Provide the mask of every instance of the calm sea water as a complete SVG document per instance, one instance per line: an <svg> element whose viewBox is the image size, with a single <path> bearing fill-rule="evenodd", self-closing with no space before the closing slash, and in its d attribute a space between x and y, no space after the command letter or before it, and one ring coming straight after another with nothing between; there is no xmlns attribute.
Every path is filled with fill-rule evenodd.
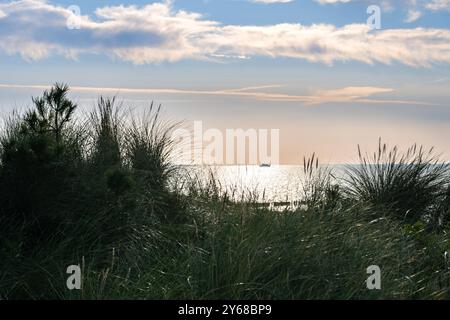
<svg viewBox="0 0 450 320"><path fill-rule="evenodd" d="M212 173L217 181L220 183L220 188L224 191L234 194L235 199L243 195L247 196L252 195L260 202L290 202L299 200L301 193L301 186L304 176L303 166L287 165L280 165L268 167L238 165L233 166L219 166L191 167L190 171L200 173L200 177L206 180L210 179ZM341 164L327 167L332 170L334 176L339 177L343 175L345 167Z"/></svg>
<svg viewBox="0 0 450 320"><path fill-rule="evenodd" d="M248 196L253 194L255 200L268 203L279 202L295 202L300 200L302 195L301 188L304 181L304 170L303 166L283 165L267 167L236 165L234 166L197 167L197 171L207 182L211 177L211 172L220 184L221 191L227 191L235 196L233 197L238 200L243 195ZM340 179L344 177L347 169L359 165L329 165L322 168L329 170L335 179Z"/></svg>

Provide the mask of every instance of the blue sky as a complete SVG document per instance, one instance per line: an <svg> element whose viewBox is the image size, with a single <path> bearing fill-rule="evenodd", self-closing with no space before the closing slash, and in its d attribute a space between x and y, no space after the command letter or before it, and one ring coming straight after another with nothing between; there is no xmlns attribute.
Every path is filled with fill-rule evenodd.
<svg viewBox="0 0 450 320"><path fill-rule="evenodd" d="M387 0L383 1L347 0L295 0L285 3L258 3L249 0L159 1L53 1L21 0L17 1L0 1L0 111L5 115L14 108L24 108L47 86L57 81L66 82L74 88L72 95L83 108L91 108L99 94L118 94L128 105L145 106L152 100L162 103L168 116L188 121L203 120L206 127L229 128L279 128L281 135L281 159L283 163L300 163L302 156L316 151L325 162L354 161L356 144L374 148L379 136L392 144L406 145L415 142L435 147L450 159L450 144L446 141L450 130L450 0ZM381 7L381 30L369 30L366 21L368 17L366 10L372 3ZM81 9L81 18L74 16L68 7L75 5ZM69 20L80 26L74 29L66 27Z"/></svg>

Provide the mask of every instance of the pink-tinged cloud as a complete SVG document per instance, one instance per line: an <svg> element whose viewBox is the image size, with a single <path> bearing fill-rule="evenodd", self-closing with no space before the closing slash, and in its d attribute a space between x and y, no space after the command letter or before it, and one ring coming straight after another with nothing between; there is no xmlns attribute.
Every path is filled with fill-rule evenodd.
<svg viewBox="0 0 450 320"><path fill-rule="evenodd" d="M391 88L366 86L356 86L334 89L320 90L316 90L306 95L302 95L279 93L272 91L265 91L265 89L275 89L283 87L282 85L270 85L256 86L233 89L203 90L197 90L174 88L120 88L98 87L85 87L75 86L71 87L71 91L76 92L92 92L100 94L118 94L162 94L191 96L212 96L233 97L263 101L296 102L308 105L312 105L328 103L342 103L397 104L422 105L433 105L435 104L423 101L386 99L375 99L373 96L380 94L394 92L395 90ZM0 84L0 89L37 89L42 90L49 89L51 85L26 85Z"/></svg>

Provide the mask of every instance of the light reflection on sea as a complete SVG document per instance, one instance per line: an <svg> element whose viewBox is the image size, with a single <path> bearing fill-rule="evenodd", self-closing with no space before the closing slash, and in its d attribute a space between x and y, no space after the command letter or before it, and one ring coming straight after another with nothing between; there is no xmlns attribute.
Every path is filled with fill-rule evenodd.
<svg viewBox="0 0 450 320"><path fill-rule="evenodd" d="M219 184L221 191L227 191L234 199L238 199L243 196L247 198L252 196L255 201L271 203L274 202L294 202L300 200L301 196L301 190L304 173L303 166L289 165L274 165L270 167L263 167L251 165L234 165L230 166L210 166L198 167L194 166L190 167L189 171L198 173L200 178L208 181L213 176ZM339 165L329 166L335 177L343 176L344 166Z"/></svg>

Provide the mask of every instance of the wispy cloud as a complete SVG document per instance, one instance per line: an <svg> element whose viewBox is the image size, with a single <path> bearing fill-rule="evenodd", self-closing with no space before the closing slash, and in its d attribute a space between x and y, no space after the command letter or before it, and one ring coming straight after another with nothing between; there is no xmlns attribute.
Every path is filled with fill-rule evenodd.
<svg viewBox="0 0 450 320"><path fill-rule="evenodd" d="M427 8L431 10L449 10L450 12L450 0L431 0L424 6Z"/></svg>
<svg viewBox="0 0 450 320"><path fill-rule="evenodd" d="M108 93L113 94L158 94L181 95L234 97L264 101L287 102L298 102L307 105L311 105L329 103L358 103L381 104L399 104L422 105L435 105L435 104L423 101L404 100L392 99L377 99L373 98L374 95L394 92L395 90L391 88L364 86L354 87L346 87L337 89L317 90L307 95L300 95L272 92L264 91L264 89L272 89L284 87L281 85L270 85L256 86L233 89L207 90L196 90L173 88L122 88L100 87L90 87L74 86L70 88L74 92L90 92L102 94ZM0 89L35 89L44 90L50 88L50 85L26 85L0 84Z"/></svg>
<svg viewBox="0 0 450 320"><path fill-rule="evenodd" d="M384 0L314 0L321 4L335 4L339 3L362 2L366 2L372 4L377 4L381 6L385 11L392 11L396 6L402 9L406 9L407 14L403 22L409 23L417 21L421 17L423 16L423 11L440 11L444 10L450 11L450 0Z"/></svg>
<svg viewBox="0 0 450 320"><path fill-rule="evenodd" d="M408 12L407 16L405 20L405 22L409 23L417 21L422 15L422 12L414 9L410 9Z"/></svg>
<svg viewBox="0 0 450 320"><path fill-rule="evenodd" d="M450 77L443 77L445 78L440 78L432 81L429 83L441 83L445 82L450 81Z"/></svg>

